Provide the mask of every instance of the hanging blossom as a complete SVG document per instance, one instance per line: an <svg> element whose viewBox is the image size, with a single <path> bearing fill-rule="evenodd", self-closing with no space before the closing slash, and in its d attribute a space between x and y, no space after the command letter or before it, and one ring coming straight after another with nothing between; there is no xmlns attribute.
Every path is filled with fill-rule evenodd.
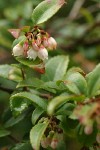
<svg viewBox="0 0 100 150"><path fill-rule="evenodd" d="M19 42L18 44L13 47L12 54L15 56L22 56L31 60L35 60L37 57L42 60L44 61L44 60L48 59L48 50L52 50L56 49L57 45L57 44L54 38L53 37L49 37L51 36L46 32L37 26L36 26L30 31L24 33L25 37L26 37L24 41ZM23 30L24 30L24 28L21 29L9 29L9 32L16 38L18 38ZM27 27L25 27L26 30Z"/></svg>

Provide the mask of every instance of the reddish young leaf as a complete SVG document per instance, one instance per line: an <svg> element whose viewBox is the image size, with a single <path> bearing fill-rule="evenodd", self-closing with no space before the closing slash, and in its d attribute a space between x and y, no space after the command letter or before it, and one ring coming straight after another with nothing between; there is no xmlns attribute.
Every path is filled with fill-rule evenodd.
<svg viewBox="0 0 100 150"><path fill-rule="evenodd" d="M8 29L8 31L14 36L12 37L18 38L20 34L21 30L22 29Z"/></svg>
<svg viewBox="0 0 100 150"><path fill-rule="evenodd" d="M45 72L45 68L40 68L37 67L33 69L42 74L46 73Z"/></svg>

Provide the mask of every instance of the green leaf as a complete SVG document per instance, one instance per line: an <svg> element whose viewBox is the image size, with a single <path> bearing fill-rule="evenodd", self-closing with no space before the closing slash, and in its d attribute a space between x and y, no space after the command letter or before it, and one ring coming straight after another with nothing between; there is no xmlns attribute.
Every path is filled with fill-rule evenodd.
<svg viewBox="0 0 100 150"><path fill-rule="evenodd" d="M17 67L6 64L7 65L0 65L0 77L1 77L11 80L18 82L22 80L22 77L21 70L18 68Z"/></svg>
<svg viewBox="0 0 100 150"><path fill-rule="evenodd" d="M60 108L59 107L56 113L54 114L59 115L68 115L69 116L72 112L75 107L75 104L69 103L65 103L67 104L63 104Z"/></svg>
<svg viewBox="0 0 100 150"><path fill-rule="evenodd" d="M4 136L10 135L10 131L4 129L0 129L0 139L2 137L6 137Z"/></svg>
<svg viewBox="0 0 100 150"><path fill-rule="evenodd" d="M82 74L78 72L77 68L71 68L67 73L65 77L65 81L64 82L66 86L71 92L75 94L80 94L78 95L82 94L86 95L87 89L87 84L85 79Z"/></svg>
<svg viewBox="0 0 100 150"><path fill-rule="evenodd" d="M40 69L44 68L43 62L39 59L34 60L36 61L30 60L27 58L22 57L20 56L21 57L16 57L16 60L22 64L29 67L33 69L38 68L42 68Z"/></svg>
<svg viewBox="0 0 100 150"><path fill-rule="evenodd" d="M10 101L10 105L12 112L13 110L13 115L16 116L20 115L22 112L26 110L31 103L28 99L21 97L19 97L15 95L15 97L11 96Z"/></svg>
<svg viewBox="0 0 100 150"><path fill-rule="evenodd" d="M54 93L55 95L56 91L56 90L52 88L49 88L49 87L45 85L45 83L39 88L37 89L42 89L51 93Z"/></svg>
<svg viewBox="0 0 100 150"><path fill-rule="evenodd" d="M44 110L42 108L38 107L33 111L32 116L32 123L34 126L36 122L39 118L44 112Z"/></svg>
<svg viewBox="0 0 100 150"><path fill-rule="evenodd" d="M60 123L60 127L63 129L64 133L70 137L75 137L75 130L71 128L66 117L64 116L63 115L61 122Z"/></svg>
<svg viewBox="0 0 100 150"><path fill-rule="evenodd" d="M97 92L96 90L95 96L96 96L100 95L100 90L98 90Z"/></svg>
<svg viewBox="0 0 100 150"><path fill-rule="evenodd" d="M9 73L12 68L12 66L5 64L7 65L0 65L0 77L3 77L8 79L9 77Z"/></svg>
<svg viewBox="0 0 100 150"><path fill-rule="evenodd" d="M68 56L60 55L62 56L57 56L52 58L47 62L46 67L46 72L43 76L42 74L42 79L45 81L54 81L61 80L64 76L66 72L68 65L69 60Z"/></svg>
<svg viewBox="0 0 100 150"><path fill-rule="evenodd" d="M58 107L66 102L70 101L68 100L76 101L80 101L84 99L84 96L80 95L82 96L78 96L66 94L67 95L61 95L54 98L49 102L47 109L47 111L49 115L53 115L53 114Z"/></svg>
<svg viewBox="0 0 100 150"><path fill-rule="evenodd" d="M98 90L99 92L100 88L100 64L98 65L97 65L95 69L90 73L86 76L87 83L88 87L88 96L91 97L95 96Z"/></svg>
<svg viewBox="0 0 100 150"><path fill-rule="evenodd" d="M26 38L23 34L23 36L21 36L17 39L15 39L12 45L12 47L13 47L19 43L23 42L23 40L24 42Z"/></svg>
<svg viewBox="0 0 100 150"><path fill-rule="evenodd" d="M62 91L66 89L66 86L62 83L58 85L57 85L56 81L48 81L50 82L45 82L40 86L41 87L37 89L43 89L52 93L56 93L58 91Z"/></svg>
<svg viewBox="0 0 100 150"><path fill-rule="evenodd" d="M46 88L44 89L48 88L53 89L60 91L67 89L66 88L66 86L65 85L61 83L58 85L57 86L57 82L53 81L48 81L50 82L44 82L41 87L42 88Z"/></svg>
<svg viewBox="0 0 100 150"><path fill-rule="evenodd" d="M7 128L11 127L18 123L24 119L26 115L26 113L22 114L16 118L12 117L4 124L4 127Z"/></svg>
<svg viewBox="0 0 100 150"><path fill-rule="evenodd" d="M10 103L11 109L19 114L20 113L27 108L30 103L35 104L33 105L38 106L45 110L46 110L47 106L47 101L31 93L27 92L20 92L22 93L18 93L14 95L12 95L10 99Z"/></svg>
<svg viewBox="0 0 100 150"><path fill-rule="evenodd" d="M30 138L31 144L33 148L33 149L40 150L40 145L41 139L45 131L48 126L49 122L48 119L46 120L42 123L39 123L33 127L30 133Z"/></svg>
<svg viewBox="0 0 100 150"><path fill-rule="evenodd" d="M25 142L27 143L22 143L18 144L14 147L10 150L32 150L32 148L29 142Z"/></svg>
<svg viewBox="0 0 100 150"><path fill-rule="evenodd" d="M43 23L53 16L62 6L65 2L64 0L61 4L60 0L52 0L54 1L50 0L52 1L44 0L46 1L41 2L34 10L32 14L32 20L34 25L40 24Z"/></svg>
<svg viewBox="0 0 100 150"><path fill-rule="evenodd" d="M39 78L35 78L31 77L32 78L28 78L20 82L19 83L17 86L17 88L24 87L32 87L35 88L33 87L38 88L44 83L43 81L38 79Z"/></svg>

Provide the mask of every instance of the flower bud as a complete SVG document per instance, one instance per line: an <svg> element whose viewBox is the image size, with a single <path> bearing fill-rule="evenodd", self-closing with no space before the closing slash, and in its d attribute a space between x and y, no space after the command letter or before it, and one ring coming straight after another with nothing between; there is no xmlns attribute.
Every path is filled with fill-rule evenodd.
<svg viewBox="0 0 100 150"><path fill-rule="evenodd" d="M56 149L58 145L58 139L53 139L50 146L51 146L52 149Z"/></svg>
<svg viewBox="0 0 100 150"><path fill-rule="evenodd" d="M56 149L59 143L59 142L63 140L62 138L62 134L55 133L52 139L50 146L52 149Z"/></svg>
<svg viewBox="0 0 100 150"><path fill-rule="evenodd" d="M24 52L23 47L19 44L17 44L17 45L13 47L13 55L16 56L22 56Z"/></svg>
<svg viewBox="0 0 100 150"><path fill-rule="evenodd" d="M43 148L47 148L51 143L51 140L53 140L49 137L45 137L45 138L41 140L41 144Z"/></svg>
<svg viewBox="0 0 100 150"><path fill-rule="evenodd" d="M41 47L38 52L38 57L43 60L48 59L48 52L46 48L42 47Z"/></svg>
<svg viewBox="0 0 100 150"><path fill-rule="evenodd" d="M96 137L96 140L99 144L100 142L100 133L98 133Z"/></svg>
<svg viewBox="0 0 100 150"><path fill-rule="evenodd" d="M87 125L84 129L85 134L89 135L90 134L93 132L93 127L91 125Z"/></svg>
<svg viewBox="0 0 100 150"><path fill-rule="evenodd" d="M35 51L31 48L27 51L27 55L29 59L31 59L35 60L37 56L37 52Z"/></svg>
<svg viewBox="0 0 100 150"><path fill-rule="evenodd" d="M51 50L56 49L57 45L57 43L53 37L50 37L48 40L48 48Z"/></svg>

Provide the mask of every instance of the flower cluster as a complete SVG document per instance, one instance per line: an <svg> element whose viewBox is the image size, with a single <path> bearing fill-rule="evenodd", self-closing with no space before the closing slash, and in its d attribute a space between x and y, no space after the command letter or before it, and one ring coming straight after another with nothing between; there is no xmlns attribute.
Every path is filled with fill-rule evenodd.
<svg viewBox="0 0 100 150"><path fill-rule="evenodd" d="M54 38L53 37L49 37L51 36L46 32L40 28L36 26L30 31L25 33L25 37L26 37L24 42L20 42L15 46L13 48L13 55L16 56L21 56L34 60L38 57L39 58L42 60L48 59L48 50L52 50L56 49L57 44Z"/></svg>

